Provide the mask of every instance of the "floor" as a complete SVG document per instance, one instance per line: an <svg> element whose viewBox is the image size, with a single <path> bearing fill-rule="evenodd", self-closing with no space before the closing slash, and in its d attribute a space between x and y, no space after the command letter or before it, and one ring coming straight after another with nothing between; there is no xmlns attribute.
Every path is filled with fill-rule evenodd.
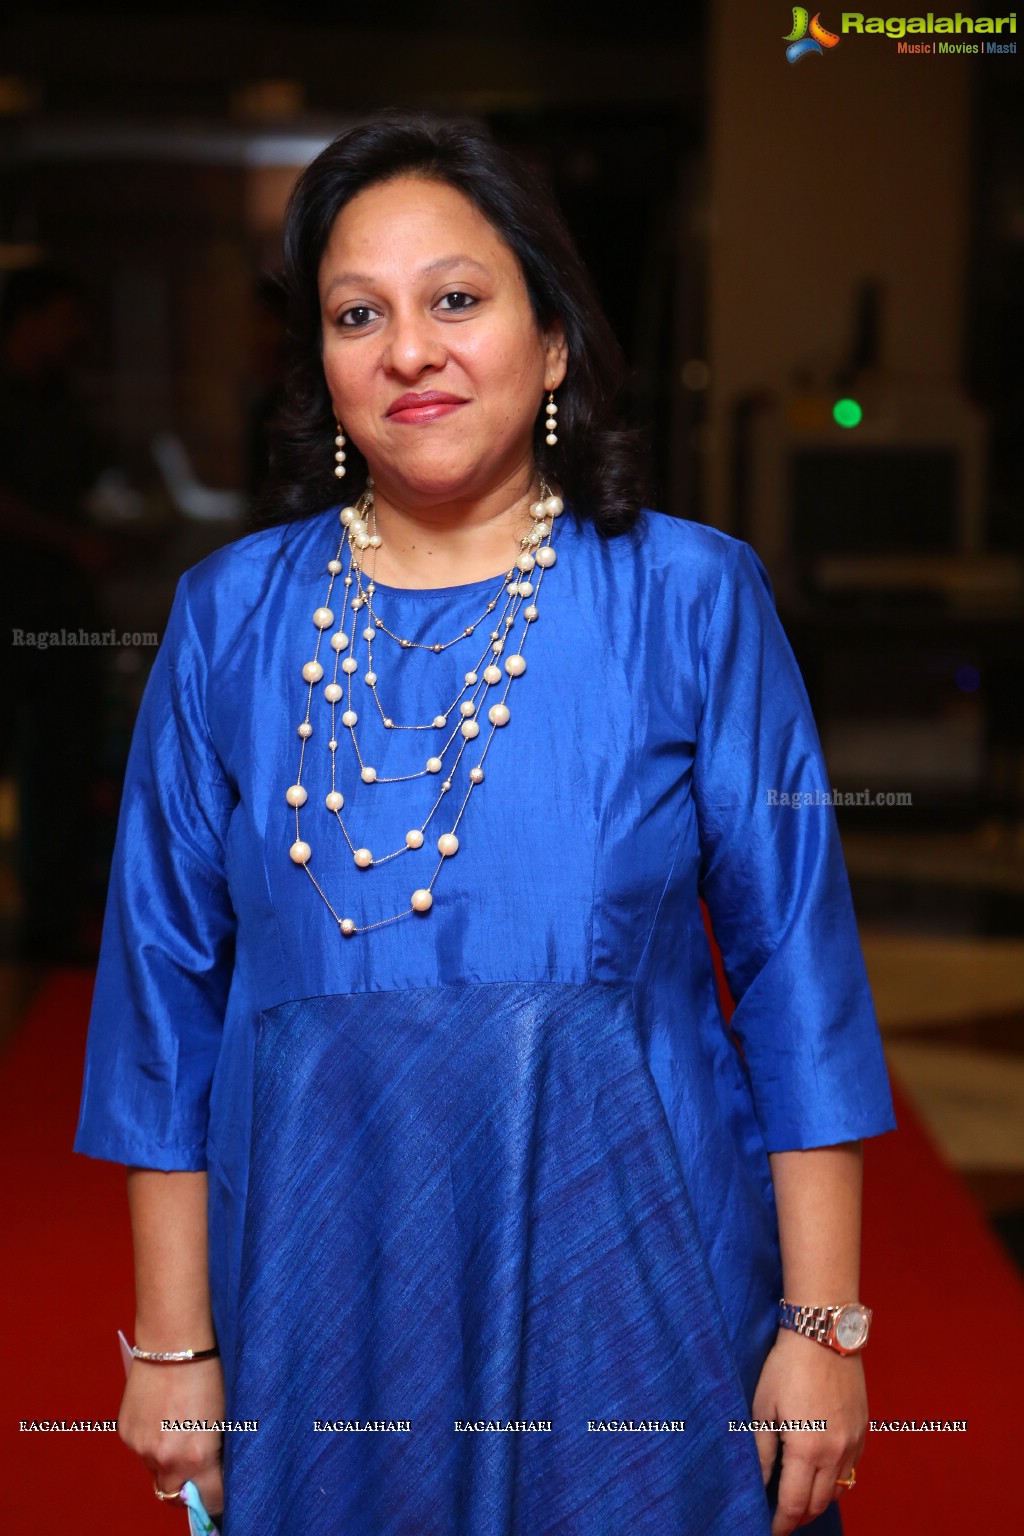
<svg viewBox="0 0 1024 1536"><path fill-rule="evenodd" d="M947 1161L958 1170L1024 1274L1024 926L1020 923L1024 891L1024 842L1018 829L986 827L962 834L915 834L843 833L844 848L861 922L861 937L890 1069L913 1103Z"/></svg>

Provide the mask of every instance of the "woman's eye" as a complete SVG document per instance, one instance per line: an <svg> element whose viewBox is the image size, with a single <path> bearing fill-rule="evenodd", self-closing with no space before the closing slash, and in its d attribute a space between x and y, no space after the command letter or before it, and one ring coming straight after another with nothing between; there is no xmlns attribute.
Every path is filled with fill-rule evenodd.
<svg viewBox="0 0 1024 1536"><path fill-rule="evenodd" d="M450 311L463 311L475 305L477 301L475 297L461 291L452 291L442 297L439 303L441 308L446 308Z"/></svg>
<svg viewBox="0 0 1024 1536"><path fill-rule="evenodd" d="M355 328L367 325L375 318L377 312L368 306L361 305L352 307L342 312L338 318L338 323L342 326L348 328Z"/></svg>

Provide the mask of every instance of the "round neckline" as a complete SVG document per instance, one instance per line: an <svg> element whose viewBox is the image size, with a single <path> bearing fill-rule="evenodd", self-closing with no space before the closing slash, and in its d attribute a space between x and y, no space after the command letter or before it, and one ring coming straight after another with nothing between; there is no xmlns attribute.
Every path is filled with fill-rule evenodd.
<svg viewBox="0 0 1024 1536"><path fill-rule="evenodd" d="M376 592L384 593L391 597L407 597L440 598L483 593L489 589L495 590L499 582L506 583L515 567L514 561L503 570L471 582L437 587L400 587L373 580ZM336 506L326 509L324 515L325 521L337 520L340 502ZM566 534L564 529L560 529L560 542L564 542ZM367 580L373 579L366 572ZM563 518L567 525L570 519Z"/></svg>
<svg viewBox="0 0 1024 1536"><path fill-rule="evenodd" d="M478 592L488 589L496 589L499 582L506 584L515 565L511 565L503 571L470 582L440 587L396 587L377 580L364 571L365 582L373 582L375 593L385 593L392 596L440 597Z"/></svg>

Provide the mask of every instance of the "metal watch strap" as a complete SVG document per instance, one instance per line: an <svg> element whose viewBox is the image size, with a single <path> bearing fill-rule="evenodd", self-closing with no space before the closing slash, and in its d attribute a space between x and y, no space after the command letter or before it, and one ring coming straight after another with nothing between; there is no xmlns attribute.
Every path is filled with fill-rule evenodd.
<svg viewBox="0 0 1024 1536"><path fill-rule="evenodd" d="M840 1305L820 1306L803 1306L787 1301L784 1298L780 1299L779 1325L811 1338L820 1343L826 1343L833 1317L840 1311Z"/></svg>

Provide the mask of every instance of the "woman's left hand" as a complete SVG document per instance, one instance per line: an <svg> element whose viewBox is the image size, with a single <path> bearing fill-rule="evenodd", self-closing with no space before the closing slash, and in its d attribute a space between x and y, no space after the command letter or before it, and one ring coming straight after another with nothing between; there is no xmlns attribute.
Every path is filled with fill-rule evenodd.
<svg viewBox="0 0 1024 1536"><path fill-rule="evenodd" d="M777 1507L770 1536L784 1536L822 1514L832 1499L846 1492L836 1481L848 1478L862 1451L867 1427L867 1401L862 1360L859 1355L843 1356L830 1348L788 1330L781 1330L765 1362L753 1399L752 1416L755 1420L827 1421L827 1429L781 1432L757 1431L755 1436L765 1484L771 1479L781 1439L782 1466Z"/></svg>

